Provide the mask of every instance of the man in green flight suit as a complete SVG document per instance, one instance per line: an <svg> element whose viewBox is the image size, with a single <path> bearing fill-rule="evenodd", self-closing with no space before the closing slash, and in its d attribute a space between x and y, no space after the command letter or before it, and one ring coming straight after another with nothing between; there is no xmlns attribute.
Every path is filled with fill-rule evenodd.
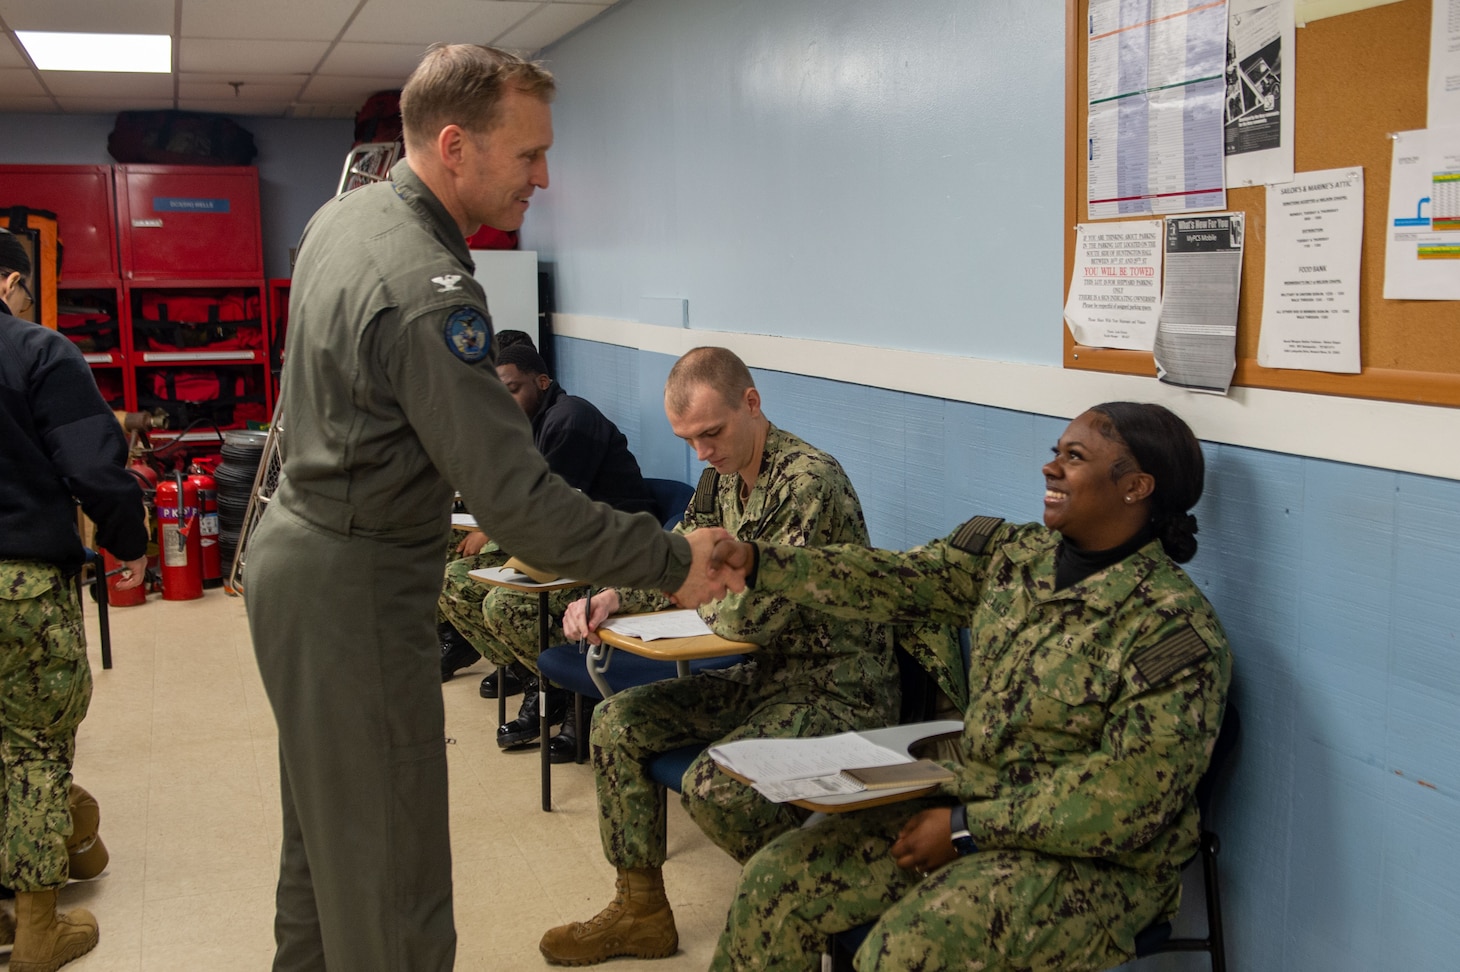
<svg viewBox="0 0 1460 972"><path fill-rule="evenodd" d="M618 894L596 919L554 928L542 937L540 949L549 962L578 965L622 955L655 958L673 954L679 940L662 881L666 846L665 789L648 777L644 763L655 755L683 746L748 737L818 735L888 724L898 713L897 669L888 629L855 619L842 620L795 606L789 599L732 596L700 610L711 630L723 637L762 646L741 666L630 688L607 699L595 716L590 734L598 797L601 841L607 858L618 870ZM857 495L836 459L769 423L748 369L736 355L723 348L703 347L689 351L672 368L665 387L665 407L672 429L708 464L679 530L720 526L738 538L810 547L838 542L867 543L867 530ZM685 773L681 802L711 840L742 862L776 835L800 826L807 813L787 805L768 804L756 791L725 777L703 753ZM563 625L570 639L589 634L611 614L651 611L669 606L655 591L607 591L571 605Z"/></svg>
<svg viewBox="0 0 1460 972"><path fill-rule="evenodd" d="M552 75L512 54L472 45L437 45L428 52L405 85L401 102L408 157L381 183L353 191L322 206L305 231L294 276L281 403L283 476L249 547L247 606L258 663L279 729L283 842L276 905L276 970L449 970L455 955L443 708L433 618L454 485L489 535L536 563L574 577L674 591L685 604L717 595L702 571L709 533L687 539L666 534L651 515L625 515L593 502L552 475L532 441L529 423L494 371L486 297L475 279L465 238L483 223L508 231L520 226L534 190L547 187L546 153L551 143Z"/></svg>
<svg viewBox="0 0 1460 972"><path fill-rule="evenodd" d="M1073 972L1111 968L1133 958L1136 933L1178 909L1181 865L1195 853L1199 834L1195 787L1206 769L1223 717L1232 666L1226 637L1209 603L1178 565L1196 553L1194 506L1203 491L1204 464L1199 444L1183 421L1159 405L1116 402L1096 406L1071 422L1045 467L1044 524L1009 525L994 517L974 517L948 537L903 553L836 546L813 550L723 541L716 555L766 597L787 597L837 616L893 621L929 618L968 625L972 635L971 656L920 658L965 713L957 758L942 761L956 776L931 797L831 816L820 825L778 837L746 865L711 967L718 972L815 970L828 935L876 921L853 960L858 971L969 968Z"/></svg>

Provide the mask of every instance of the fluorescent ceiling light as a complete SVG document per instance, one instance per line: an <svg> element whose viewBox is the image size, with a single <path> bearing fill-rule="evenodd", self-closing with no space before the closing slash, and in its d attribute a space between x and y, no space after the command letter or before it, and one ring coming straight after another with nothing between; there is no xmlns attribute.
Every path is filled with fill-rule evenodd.
<svg viewBox="0 0 1460 972"><path fill-rule="evenodd" d="M26 31L17 30L16 35L39 70L60 71L155 73L171 73L171 38L167 35L121 34Z"/></svg>

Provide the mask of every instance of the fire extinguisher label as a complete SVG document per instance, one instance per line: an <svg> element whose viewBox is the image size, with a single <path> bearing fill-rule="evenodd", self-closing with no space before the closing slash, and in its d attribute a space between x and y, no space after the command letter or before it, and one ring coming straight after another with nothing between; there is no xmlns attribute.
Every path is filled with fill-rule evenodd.
<svg viewBox="0 0 1460 972"><path fill-rule="evenodd" d="M212 546L218 544L219 526L219 519L217 513L202 513L200 519L201 540L204 547Z"/></svg>
<svg viewBox="0 0 1460 972"><path fill-rule="evenodd" d="M186 567L188 563L186 536L175 521L162 521L161 526L163 564L168 567Z"/></svg>

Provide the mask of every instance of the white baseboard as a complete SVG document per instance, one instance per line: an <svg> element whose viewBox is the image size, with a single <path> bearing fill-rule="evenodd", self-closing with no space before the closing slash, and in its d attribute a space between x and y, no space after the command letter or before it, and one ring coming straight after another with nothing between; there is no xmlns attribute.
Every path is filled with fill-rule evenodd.
<svg viewBox="0 0 1460 972"><path fill-rule="evenodd" d="M1070 370L1056 366L1033 365L768 335L676 328L587 315L555 314L553 334L676 356L696 346L714 344L731 348L752 367L816 377L1068 419L1102 400L1158 401L1180 414L1201 439L1278 452L1460 480L1460 409L1248 388L1233 388L1228 397L1191 393L1142 377Z"/></svg>

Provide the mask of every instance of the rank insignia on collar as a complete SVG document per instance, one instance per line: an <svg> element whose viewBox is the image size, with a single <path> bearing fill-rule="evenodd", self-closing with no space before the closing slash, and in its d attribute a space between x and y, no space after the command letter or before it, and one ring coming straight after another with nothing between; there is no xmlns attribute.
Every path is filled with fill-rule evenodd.
<svg viewBox="0 0 1460 972"><path fill-rule="evenodd" d="M487 358L491 352L492 328L490 317L475 307L463 306L450 313L445 322L443 329L446 344L453 354L467 363L476 364Z"/></svg>
<svg viewBox="0 0 1460 972"><path fill-rule="evenodd" d="M463 278L461 274L445 274L431 278L431 281L438 286L438 292L460 291L459 281Z"/></svg>

